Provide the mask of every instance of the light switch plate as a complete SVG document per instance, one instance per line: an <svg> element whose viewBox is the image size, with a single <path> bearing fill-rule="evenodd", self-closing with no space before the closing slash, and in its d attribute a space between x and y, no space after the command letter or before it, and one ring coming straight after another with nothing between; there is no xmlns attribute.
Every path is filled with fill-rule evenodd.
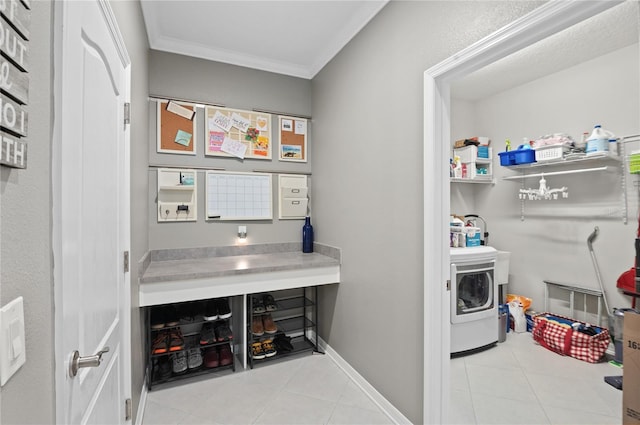
<svg viewBox="0 0 640 425"><path fill-rule="evenodd" d="M0 386L4 386L10 378L26 361L25 330L24 321L23 298L18 297L0 309Z"/></svg>

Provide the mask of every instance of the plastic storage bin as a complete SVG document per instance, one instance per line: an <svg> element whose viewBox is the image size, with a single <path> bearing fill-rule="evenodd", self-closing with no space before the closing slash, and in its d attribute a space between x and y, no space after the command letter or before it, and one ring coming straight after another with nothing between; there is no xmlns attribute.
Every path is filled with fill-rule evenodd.
<svg viewBox="0 0 640 425"><path fill-rule="evenodd" d="M524 145L520 145L517 150L503 152L499 152L498 154L500 158L500 166L509 166L523 164L532 163L536 161L535 156L535 150L529 148L525 148Z"/></svg>
<svg viewBox="0 0 640 425"><path fill-rule="evenodd" d="M534 149L536 162L544 162L561 160L563 157L564 146L561 144L557 145L552 145L542 146Z"/></svg>

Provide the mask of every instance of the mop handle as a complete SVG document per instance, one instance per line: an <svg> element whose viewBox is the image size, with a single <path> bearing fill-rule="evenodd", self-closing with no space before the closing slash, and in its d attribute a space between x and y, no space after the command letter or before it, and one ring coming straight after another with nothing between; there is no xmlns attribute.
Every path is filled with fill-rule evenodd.
<svg viewBox="0 0 640 425"><path fill-rule="evenodd" d="M602 280L598 264L593 250L592 243L596 238L599 232L599 228L596 226L591 234L588 238L587 242L596 274L600 288L602 292L605 308L608 315L610 311L608 305L606 294L604 289Z"/></svg>

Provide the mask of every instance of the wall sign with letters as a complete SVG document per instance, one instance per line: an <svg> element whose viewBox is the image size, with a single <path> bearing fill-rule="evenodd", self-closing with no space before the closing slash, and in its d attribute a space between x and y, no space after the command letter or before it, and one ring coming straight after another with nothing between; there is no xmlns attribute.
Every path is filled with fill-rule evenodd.
<svg viewBox="0 0 640 425"><path fill-rule="evenodd" d="M29 48L30 0L0 0L0 150L0 165L9 167L26 169L27 165L27 145L26 141L28 125L28 114L26 109L29 98Z"/></svg>

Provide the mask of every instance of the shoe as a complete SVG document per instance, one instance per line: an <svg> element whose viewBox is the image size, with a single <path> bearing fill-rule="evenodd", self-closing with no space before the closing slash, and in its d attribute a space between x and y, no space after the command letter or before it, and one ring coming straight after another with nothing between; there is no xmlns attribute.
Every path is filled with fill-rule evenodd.
<svg viewBox="0 0 640 425"><path fill-rule="evenodd" d="M206 301L204 315L204 320L209 321L217 320L218 318L218 305L217 300L213 299Z"/></svg>
<svg viewBox="0 0 640 425"><path fill-rule="evenodd" d="M166 320L165 325L167 327L174 327L179 325L179 316L175 306L171 305L167 305L165 308L165 316Z"/></svg>
<svg viewBox="0 0 640 425"><path fill-rule="evenodd" d="M277 354L276 348L275 348L272 340L271 339L267 339L267 340L262 341L262 346L264 353L266 357L271 357Z"/></svg>
<svg viewBox="0 0 640 425"><path fill-rule="evenodd" d="M219 355L218 351L216 347L210 347L205 350L203 362L205 367L208 368L214 368L219 366Z"/></svg>
<svg viewBox="0 0 640 425"><path fill-rule="evenodd" d="M212 344L216 342L216 337L213 324L209 323L205 323L202 327L200 334L200 344L205 345Z"/></svg>
<svg viewBox="0 0 640 425"><path fill-rule="evenodd" d="M218 319L226 319L232 316L232 315L227 298L221 298L216 300L217 302Z"/></svg>
<svg viewBox="0 0 640 425"><path fill-rule="evenodd" d="M172 369L174 374L179 374L184 373L187 369L187 356L185 352L181 351L171 355L172 365Z"/></svg>
<svg viewBox="0 0 640 425"><path fill-rule="evenodd" d="M184 349L184 339L181 332L179 327L168 332L169 348L169 352L179 351Z"/></svg>
<svg viewBox="0 0 640 425"><path fill-rule="evenodd" d="M289 337L284 334L279 334L275 336L273 341L276 347L279 352L289 352L293 351L294 348L290 341L291 341L291 337Z"/></svg>
<svg viewBox="0 0 640 425"><path fill-rule="evenodd" d="M224 366L232 364L233 360L233 356L231 350L231 348L229 344L225 344L219 347L219 354L220 366Z"/></svg>
<svg viewBox="0 0 640 425"><path fill-rule="evenodd" d="M163 356L157 359L156 367L154 370L154 380L156 381L160 380L162 381L166 380L171 377L172 372L172 368L169 357Z"/></svg>
<svg viewBox="0 0 640 425"><path fill-rule="evenodd" d="M164 331L156 334L155 338L152 344L152 354L162 354L167 352L169 348L168 343L168 335L166 331Z"/></svg>
<svg viewBox="0 0 640 425"><path fill-rule="evenodd" d="M277 332L277 327L273 320L271 316L271 314L267 314L263 316L262 317L263 326L264 332L265 332L269 334L273 334Z"/></svg>
<svg viewBox="0 0 640 425"><path fill-rule="evenodd" d="M179 325L189 325L200 321L203 319L200 315L200 306L198 302L190 302L183 305L178 309L179 317Z"/></svg>
<svg viewBox="0 0 640 425"><path fill-rule="evenodd" d="M166 318L165 317L165 311L164 307L151 307L150 321L151 329L161 329L165 327Z"/></svg>
<svg viewBox="0 0 640 425"><path fill-rule="evenodd" d="M262 298L253 297L252 301L253 309L253 313L256 314L260 314L265 312L266 310L262 300Z"/></svg>
<svg viewBox="0 0 640 425"><path fill-rule="evenodd" d="M229 340L233 338L232 332L228 325L226 321L222 322L220 322L216 324L215 329L215 333L217 342L221 342Z"/></svg>
<svg viewBox="0 0 640 425"><path fill-rule="evenodd" d="M257 360L264 359L266 356L261 342L256 342L252 344L251 349L252 347L252 352L251 356L252 358Z"/></svg>
<svg viewBox="0 0 640 425"><path fill-rule="evenodd" d="M264 329L263 324L262 317L258 316L254 316L252 320L252 334L255 336L262 336L264 333Z"/></svg>
<svg viewBox="0 0 640 425"><path fill-rule="evenodd" d="M188 369L196 369L203 365L203 360L200 348L194 348L187 351L187 361Z"/></svg>
<svg viewBox="0 0 640 425"><path fill-rule="evenodd" d="M266 293L263 297L263 303L267 312L277 311L277 305L272 295Z"/></svg>

